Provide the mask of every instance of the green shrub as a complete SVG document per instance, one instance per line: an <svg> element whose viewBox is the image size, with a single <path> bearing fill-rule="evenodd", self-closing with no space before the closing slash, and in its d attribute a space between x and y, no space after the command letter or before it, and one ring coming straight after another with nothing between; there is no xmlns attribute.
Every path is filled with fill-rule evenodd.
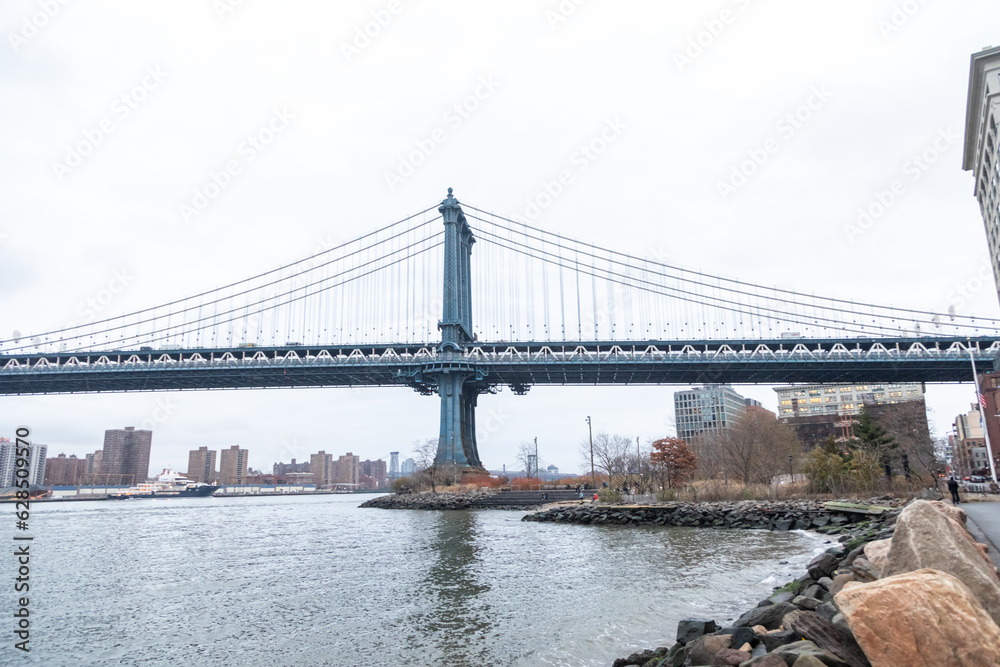
<svg viewBox="0 0 1000 667"><path fill-rule="evenodd" d="M657 500L663 502L673 501L677 498L677 493L675 489L671 488L665 488L658 491L656 495Z"/></svg>
<svg viewBox="0 0 1000 667"><path fill-rule="evenodd" d="M602 489L598 491L598 498L600 502L607 503L617 503L622 502L622 496L618 491L608 488L610 489Z"/></svg>

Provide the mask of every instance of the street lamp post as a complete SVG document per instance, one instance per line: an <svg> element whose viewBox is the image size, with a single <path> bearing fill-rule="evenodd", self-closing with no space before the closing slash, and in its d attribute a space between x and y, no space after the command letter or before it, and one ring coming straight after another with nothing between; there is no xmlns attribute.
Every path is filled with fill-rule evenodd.
<svg viewBox="0 0 1000 667"><path fill-rule="evenodd" d="M793 456L788 454L789 470L790 474L789 481L789 491L791 494L791 484L793 483L794 479L793 466L792 468Z"/></svg>
<svg viewBox="0 0 1000 667"><path fill-rule="evenodd" d="M536 437L534 438L535 452L535 477L539 477L538 445L537 442L538 438Z"/></svg>
<svg viewBox="0 0 1000 667"><path fill-rule="evenodd" d="M591 417L587 416L586 421L588 425L590 448L590 453L592 473L592 487L596 489L596 483L594 463L592 431Z"/></svg>
<svg viewBox="0 0 1000 667"><path fill-rule="evenodd" d="M637 443L637 457L636 484L638 488L641 478L641 469L640 438L638 435L636 439Z"/></svg>

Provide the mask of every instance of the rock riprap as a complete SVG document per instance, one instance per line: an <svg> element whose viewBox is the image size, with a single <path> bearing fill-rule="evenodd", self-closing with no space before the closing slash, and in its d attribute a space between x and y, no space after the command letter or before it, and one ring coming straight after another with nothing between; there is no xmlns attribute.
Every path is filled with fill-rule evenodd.
<svg viewBox="0 0 1000 667"><path fill-rule="evenodd" d="M969 588L995 622L1000 625L1000 577L992 564L983 554L965 528L965 513L958 508L931 501L916 500L900 512L895 533L881 570L882 578L926 568L946 572L956 578Z"/></svg>
<svg viewBox="0 0 1000 667"><path fill-rule="evenodd" d="M475 508L478 502L493 495L492 492L478 491L463 493L419 493L399 494L380 496L369 500L361 504L360 507L367 508L431 510L461 510Z"/></svg>
<svg viewBox="0 0 1000 667"><path fill-rule="evenodd" d="M953 576L937 570L922 569L891 576L869 583L848 583L834 599L845 616L857 641L874 667L959 667L1000 665L1000 630L969 588Z"/></svg>
<svg viewBox="0 0 1000 667"><path fill-rule="evenodd" d="M614 505L587 503L557 507L527 515L521 519L527 521L603 525L632 525L712 528L761 529L781 531L805 529L827 534L850 534L857 539L865 541L887 536L878 534L895 520L895 512L891 511L875 516L857 512L827 509L820 501L801 500L797 501L746 501L690 503L679 502L650 505Z"/></svg>

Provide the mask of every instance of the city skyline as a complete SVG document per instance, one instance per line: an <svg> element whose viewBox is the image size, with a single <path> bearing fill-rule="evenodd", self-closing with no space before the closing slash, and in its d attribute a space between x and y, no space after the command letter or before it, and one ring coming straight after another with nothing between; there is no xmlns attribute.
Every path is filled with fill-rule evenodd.
<svg viewBox="0 0 1000 667"><path fill-rule="evenodd" d="M461 3L434 19L405 10L380 38L348 61L339 45L371 17L358 7L310 7L326 20L307 25L246 5L221 19L202 6L180 3L168 19L118 19L115 5L98 2L86 14L69 9L6 59L15 59L26 79L2 79L16 91L29 79L45 92L35 113L15 108L0 135L12 151L2 168L9 215L0 226L0 256L8 269L0 338L80 323L178 298L307 256L440 200L450 185L460 198L599 245L712 273L839 297L995 317L998 308L973 177L961 167L970 55L995 40L991 28L1000 8L977 6L983 21L967 26L965 4L925 5L896 26L890 5L853 2L806 10L753 5L713 36L717 11L695 4L667 8L642 2L623 10L589 5L554 23L537 5L513 1L497 24ZM384 459L438 433L437 402L402 388L6 397L0 434L28 423L39 440L78 456L98 448L89 435L109 424L133 424L156 433L150 469L182 466L188 451L209 443L239 444L267 463L299 458L342 441L361 457ZM541 463L576 472L588 414L597 430L654 440L673 430L672 386L626 388L534 387L527 396L483 396L479 405L480 453L487 468L511 467L519 444L539 437ZM287 36L320 56L320 79L359 87L365 110L300 74L276 75L297 61L299 51L269 45L265 57L249 46L260 32ZM946 436L955 415L976 396L970 383L926 388L937 436ZM490 31L523 30L527 48L501 58L469 34L469 25ZM230 160L241 169L196 216L181 212ZM135 39L116 49L84 39L95 16L111 29L124 24ZM55 168L107 118L113 129L68 172ZM400 163L440 125L446 138L403 178ZM409 48L425 29L448 30L458 38L441 53ZM594 160L580 150L610 125L622 130ZM408 96L422 102L390 123L377 112ZM734 385L735 390L775 410L771 387ZM240 148L264 128L274 135L249 161ZM572 179L548 206L544 197L562 170ZM618 55L610 61L583 37L594 33ZM658 63L658 77L650 80L633 62ZM550 54L547 43L559 57L550 72L535 65ZM392 65L403 57L413 66L405 77ZM234 90L223 92L213 81L232 76ZM332 39L317 26L344 26ZM74 63L55 73L49 62ZM187 39L190 30L213 39Z"/></svg>

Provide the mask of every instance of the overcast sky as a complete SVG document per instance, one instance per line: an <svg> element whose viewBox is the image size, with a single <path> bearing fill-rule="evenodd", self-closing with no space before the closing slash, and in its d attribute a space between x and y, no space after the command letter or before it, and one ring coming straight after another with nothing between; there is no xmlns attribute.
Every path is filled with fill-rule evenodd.
<svg viewBox="0 0 1000 667"><path fill-rule="evenodd" d="M266 2L262 0L174 0L169 3L6 0L0 8L0 96L0 338L143 308L268 270L433 205L453 186L457 197L509 216L524 217L546 183L568 169L573 181L533 220L548 229L608 247L766 285L901 306L997 317L998 304L972 178L961 166L970 54L1000 41L1000 3L984 1L844 0L834 3L731 0L716 2L504 1ZM323 450L383 459L438 431L438 401L401 388L0 397L0 435L26 423L51 452L82 455L101 447L105 428L153 425L152 473L167 465L184 471L191 448L246 446L253 469ZM672 386L652 388L535 387L525 396L483 396L478 411L480 456L490 469L514 464L517 445L538 436L541 462L575 472L589 414L596 429L648 440L673 433ZM927 387L931 424L941 436L975 397L970 384ZM612 123L615 130L606 150L581 169L573 156ZM228 162L239 168L207 204L195 197ZM858 223L858 208L870 208L896 180L902 184L881 215ZM412 173L400 168L401 157L430 141L434 149ZM736 389L776 409L771 387L742 385ZM761 165L743 180L732 172L754 156ZM270 127L269 143L247 140Z"/></svg>

